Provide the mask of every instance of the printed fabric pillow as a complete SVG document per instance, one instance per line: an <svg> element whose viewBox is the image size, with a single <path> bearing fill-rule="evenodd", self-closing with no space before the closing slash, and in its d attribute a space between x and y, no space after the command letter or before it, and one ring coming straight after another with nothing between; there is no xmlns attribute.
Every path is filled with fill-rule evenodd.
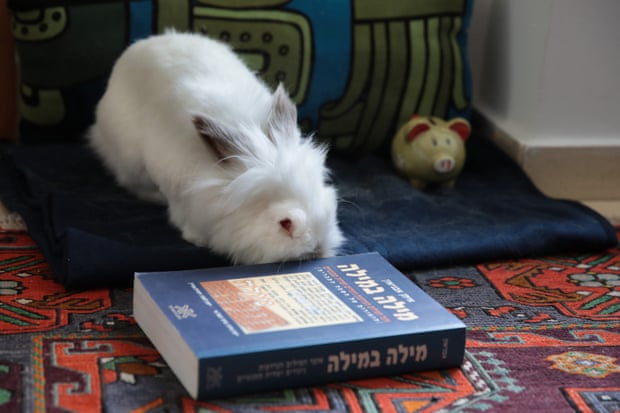
<svg viewBox="0 0 620 413"><path fill-rule="evenodd" d="M230 42L251 68L258 71L271 86L283 81L299 108L301 125L305 131L314 131L336 149L358 154L374 151L390 140L395 129L414 113L444 117L469 116L471 90L467 59L467 31L474 0L110 0L106 1L68 0L9 0L8 5L13 18L12 30L21 64L20 109L22 142L80 141L87 126L92 123L94 108L103 91L113 63L127 46L138 39L172 28L182 31L196 31Z"/></svg>

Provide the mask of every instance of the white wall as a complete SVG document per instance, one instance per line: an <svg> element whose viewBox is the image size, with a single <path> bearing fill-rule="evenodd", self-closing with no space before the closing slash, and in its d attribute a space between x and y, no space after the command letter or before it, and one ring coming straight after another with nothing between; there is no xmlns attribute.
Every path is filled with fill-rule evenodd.
<svg viewBox="0 0 620 413"><path fill-rule="evenodd" d="M555 0L546 43L546 54L542 74L540 108L536 123L539 134L561 142L564 137L570 139L591 139L613 140L620 145L620 0Z"/></svg>
<svg viewBox="0 0 620 413"><path fill-rule="evenodd" d="M492 125L491 135L521 166L539 188L549 196L589 201L615 201L620 215L620 0L476 0L469 41L475 109Z"/></svg>
<svg viewBox="0 0 620 413"><path fill-rule="evenodd" d="M558 145L578 145L586 138L590 144L620 144L620 0L476 0L471 28L470 54L474 84L474 104L477 109L512 136L527 143Z"/></svg>

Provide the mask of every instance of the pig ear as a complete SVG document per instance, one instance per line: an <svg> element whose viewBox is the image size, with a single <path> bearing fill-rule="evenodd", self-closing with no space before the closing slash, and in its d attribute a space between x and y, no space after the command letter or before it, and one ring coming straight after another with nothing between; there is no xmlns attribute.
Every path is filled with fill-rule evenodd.
<svg viewBox="0 0 620 413"><path fill-rule="evenodd" d="M419 135L424 132L429 130L430 129L430 125L426 123L422 122L423 123L418 123L414 125L412 129L410 130L406 136L406 140L409 142L413 141Z"/></svg>
<svg viewBox="0 0 620 413"><path fill-rule="evenodd" d="M450 129L459 135L464 142L468 139L471 132L471 127L469 123L466 119L462 118L457 118L450 121L448 125Z"/></svg>

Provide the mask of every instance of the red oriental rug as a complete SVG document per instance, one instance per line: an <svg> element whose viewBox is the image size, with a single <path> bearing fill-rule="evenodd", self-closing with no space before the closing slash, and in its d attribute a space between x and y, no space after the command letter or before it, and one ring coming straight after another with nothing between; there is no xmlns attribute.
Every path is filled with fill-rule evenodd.
<svg viewBox="0 0 620 413"><path fill-rule="evenodd" d="M445 306L462 318L469 328L465 362L460 369L443 370L266 393L232 399L197 402L190 398L131 317L131 290L111 289L67 291L54 281L49 268L33 241L24 231L3 229L0 233L0 412L370 412L620 412L620 251L617 247L597 254L556 256L487 263L471 267L461 267L411 273L411 278Z"/></svg>

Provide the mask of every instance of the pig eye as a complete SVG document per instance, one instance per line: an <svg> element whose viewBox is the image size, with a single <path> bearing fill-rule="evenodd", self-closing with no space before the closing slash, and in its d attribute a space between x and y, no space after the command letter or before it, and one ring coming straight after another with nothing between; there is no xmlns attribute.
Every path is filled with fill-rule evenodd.
<svg viewBox="0 0 620 413"><path fill-rule="evenodd" d="M438 142L436 138L432 138L432 142L433 146L437 146L438 144Z"/></svg>
<svg viewBox="0 0 620 413"><path fill-rule="evenodd" d="M447 138L445 142L446 142L446 144L450 145L452 144L452 140L449 138Z"/></svg>

